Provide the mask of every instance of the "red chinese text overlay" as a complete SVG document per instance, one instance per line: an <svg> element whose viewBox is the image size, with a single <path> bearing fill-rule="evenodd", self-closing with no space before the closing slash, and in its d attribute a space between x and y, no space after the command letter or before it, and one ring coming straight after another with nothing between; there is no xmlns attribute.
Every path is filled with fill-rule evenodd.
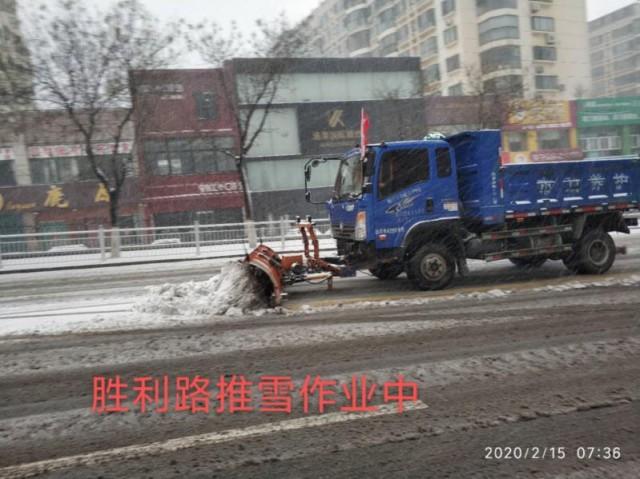
<svg viewBox="0 0 640 479"><path fill-rule="evenodd" d="M251 382L242 375L222 375L215 382L204 376L178 376L173 379L166 375L159 377L147 376L135 377L127 381L118 375L110 377L93 376L93 390L92 411L98 413L114 413L131 411L165 413L172 411L177 412L206 413L214 412L218 414L248 412L291 413L296 400L304 413L324 413L329 411L366 412L379 410L379 401L374 401L377 395L384 404L396 404L398 413L404 411L404 402L413 402L419 399L417 382L407 381L401 374L379 386L364 376L352 376L350 381L342 384L336 380L307 375L298 387L289 376L260 376L257 382Z"/></svg>

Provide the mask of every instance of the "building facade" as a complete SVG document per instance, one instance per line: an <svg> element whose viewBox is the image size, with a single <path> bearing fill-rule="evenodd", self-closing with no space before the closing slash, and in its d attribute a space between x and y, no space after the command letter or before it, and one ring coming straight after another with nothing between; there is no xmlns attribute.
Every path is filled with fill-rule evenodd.
<svg viewBox="0 0 640 479"><path fill-rule="evenodd" d="M590 87L589 61L587 48L588 38L585 0L324 0L300 26L311 32L310 48L313 55L355 57L378 56L420 56L426 94L453 95L474 94L501 89L517 91L526 97L542 96L563 99L573 98L577 92L588 91Z"/></svg>
<svg viewBox="0 0 640 479"><path fill-rule="evenodd" d="M158 70L133 72L137 104L135 117L144 223L149 226L166 226L187 225L199 220L202 224L242 222L243 193L234 158L224 151L235 151L237 140L230 109L231 97L225 92L222 69L182 69L178 70Z"/></svg>
<svg viewBox="0 0 640 479"><path fill-rule="evenodd" d="M600 98L577 101L577 124L579 128L580 144L586 156L591 157L596 157L626 155L640 155L640 97L621 97L619 98Z"/></svg>
<svg viewBox="0 0 640 479"><path fill-rule="evenodd" d="M264 127L247 155L246 172L256 220L276 219L282 216L307 215L326 216L324 205L310 205L304 199L304 164L313 156L341 155L360 142L360 116L363 108L370 117L369 141L421 138L425 133L423 103L420 88L420 67L418 58L382 58L334 59L291 59L285 66L277 93L266 117ZM314 170L311 186L315 200L325 200L330 197L338 164L332 161L327 167ZM265 70L261 59L240 59L227 66L233 71L237 90L251 83L251 78ZM262 113L258 112L253 116L256 125L262 120ZM253 105L241 104L240 108L249 108ZM258 107L264 109L265 105L259 102Z"/></svg>
<svg viewBox="0 0 640 479"><path fill-rule="evenodd" d="M593 87L591 96L598 97L607 97L640 95L640 0L636 2L592 21L589 24L591 70Z"/></svg>
<svg viewBox="0 0 640 479"><path fill-rule="evenodd" d="M45 232L64 232L93 229L101 225L109 225L109 195L105 188L97 181L85 152L83 138L64 111L27 111L3 115L0 124L0 234L15 234ZM125 227L139 225L142 218L139 199L138 172L133 159L120 198L120 225ZM113 137L114 125L122 121L126 112L122 110L111 110L100 117L93 146L97 162L108 161L114 149ZM125 157L134 158L134 126L130 121L125 128L117 151Z"/></svg>

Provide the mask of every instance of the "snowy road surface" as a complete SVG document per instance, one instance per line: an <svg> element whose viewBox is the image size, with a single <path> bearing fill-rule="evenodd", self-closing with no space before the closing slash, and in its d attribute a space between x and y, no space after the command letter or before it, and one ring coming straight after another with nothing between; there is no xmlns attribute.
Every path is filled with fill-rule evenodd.
<svg viewBox="0 0 640 479"><path fill-rule="evenodd" d="M570 277L559 263L549 263L538 271L520 272L507 263L472 264L472 275L444 292L424 293L414 292L403 278L387 283L365 276L335 282L335 291L327 293L322 285L302 285L291 289L284 314L215 317L132 313L131 306L143 296L147 285L209 279L218 267L202 262L0 276L0 477L232 477L567 477L571 478L640 477L640 250L637 239L616 239L629 247L629 255L619 257L613 271L602 277ZM211 409L208 413L178 411L173 389L167 413L138 409L132 388L123 403L130 412L92 412L94 376L112 378L118 375L132 387L136 378L210 377ZM320 415L317 397L311 398L307 414L299 392L307 375L348 384L354 374L378 385L397 379L399 373L419 386L419 401L408 402L401 414L376 390L370 403L380 406L375 412L349 413L338 411L346 400L338 389L335 404ZM293 378L292 413L260 412L216 413L217 380L245 374L257 395L259 378L268 374ZM509 449L516 454L539 455L525 459L495 459ZM615 447L617 459L603 457Z"/></svg>

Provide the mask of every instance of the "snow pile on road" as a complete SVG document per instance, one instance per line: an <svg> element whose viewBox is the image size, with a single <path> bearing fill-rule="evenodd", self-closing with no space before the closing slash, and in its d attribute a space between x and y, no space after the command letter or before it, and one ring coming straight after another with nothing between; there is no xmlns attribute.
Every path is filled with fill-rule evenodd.
<svg viewBox="0 0 640 479"><path fill-rule="evenodd" d="M193 281L177 284L166 283L160 286L147 287L148 294L140 301L133 306L134 311L148 313L185 316L198 315L227 315L232 316L241 315L265 307L264 303L257 291L252 277L249 272L248 266L239 262L233 262L225 264L219 273L208 280L199 282Z"/></svg>
<svg viewBox="0 0 640 479"><path fill-rule="evenodd" d="M533 289L532 292L559 292L580 289L599 287L628 286L635 286L640 284L640 275L634 275L621 278L615 277L604 280L589 282L582 282L576 281L562 284L550 285Z"/></svg>

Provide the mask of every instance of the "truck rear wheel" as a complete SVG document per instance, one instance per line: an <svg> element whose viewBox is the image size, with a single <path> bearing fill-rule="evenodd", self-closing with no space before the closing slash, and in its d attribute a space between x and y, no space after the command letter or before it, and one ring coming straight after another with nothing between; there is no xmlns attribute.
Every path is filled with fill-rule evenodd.
<svg viewBox="0 0 640 479"><path fill-rule="evenodd" d="M402 273L404 268L401 263L382 263L377 265L373 268L368 270L371 274L381 280L392 280L398 277Z"/></svg>
<svg viewBox="0 0 640 479"><path fill-rule="evenodd" d="M425 290L437 290L445 288L452 282L455 274L455 259L448 249L444 245L433 243L427 243L420 248L413 256L409 262L408 267L408 276L413 283L418 289Z"/></svg>
<svg viewBox="0 0 640 479"><path fill-rule="evenodd" d="M615 243L609 234L598 229L588 233L578 241L571 256L563 260L565 266L572 271L582 274L604 274L610 269L615 259L616 253Z"/></svg>

